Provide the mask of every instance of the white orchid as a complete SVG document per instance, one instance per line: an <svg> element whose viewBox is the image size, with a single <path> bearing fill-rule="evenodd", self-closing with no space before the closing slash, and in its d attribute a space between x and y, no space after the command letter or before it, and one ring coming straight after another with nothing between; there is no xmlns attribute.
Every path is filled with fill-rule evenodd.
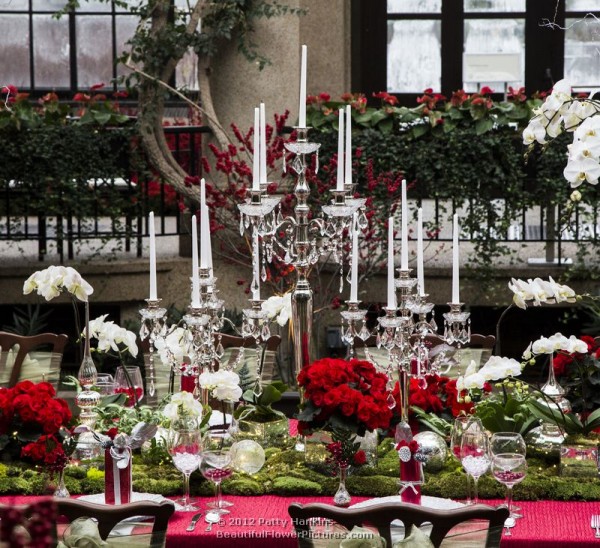
<svg viewBox="0 0 600 548"><path fill-rule="evenodd" d="M547 281L539 278L524 280L512 278L508 285L509 289L514 293L513 298L513 303L520 308L526 309L529 303L537 307L543 304L552 304L564 302L573 303L577 301L577 296L574 290L568 286L555 282L551 276Z"/></svg>
<svg viewBox="0 0 600 548"><path fill-rule="evenodd" d="M266 312L270 320L275 320L281 327L285 326L291 316L292 311L291 300L291 293L289 292L281 296L274 295L262 303L262 310Z"/></svg>
<svg viewBox="0 0 600 548"><path fill-rule="evenodd" d="M161 360L165 364L176 364L181 365L186 357L190 355L192 351L192 345L187 330L181 327L175 327L168 333L166 337L160 337L156 339L155 346Z"/></svg>
<svg viewBox="0 0 600 548"><path fill-rule="evenodd" d="M530 121L523 133L523 143L530 146L535 142L545 145L547 136L553 138L557 137L563 129L573 133L573 142L569 147L569 152L567 164L563 172L565 179L575 188L586 182L593 185L597 184L600 177L600 117L596 115L600 112L600 102L590 99L573 99L570 93L570 84L564 79L555 84L552 92L546 99L539 109L534 110L535 115Z"/></svg>
<svg viewBox="0 0 600 548"><path fill-rule="evenodd" d="M560 333L556 333L550 337L542 337L531 344L526 350L523 355L523 359L530 360L531 358L541 354L552 354L558 351L563 351L569 353L585 353L588 351L587 344L574 336L568 338Z"/></svg>
<svg viewBox="0 0 600 548"><path fill-rule="evenodd" d="M89 321L90 339L94 338L98 340L97 349L98 352L107 352L112 350L120 354L122 350L121 345L135 358L138 353L138 348L136 342L136 334L123 328L111 321L106 321L107 314ZM82 337L87 336L84 330Z"/></svg>
<svg viewBox="0 0 600 548"><path fill-rule="evenodd" d="M242 390L239 385L240 379L237 373L222 369L215 372L205 371L200 374L198 381L200 387L209 390L212 396L221 401L236 402L242 397Z"/></svg>
<svg viewBox="0 0 600 548"><path fill-rule="evenodd" d="M171 421L175 421L181 418L193 418L198 419L198 423L201 419L203 414L203 408L200 402L195 399L191 393L184 391L173 394L170 399L163 409L162 413L164 417Z"/></svg>
<svg viewBox="0 0 600 548"><path fill-rule="evenodd" d="M23 294L29 294L36 291L38 295L42 296L49 301L60 295L63 290L67 291L83 302L87 302L89 297L93 292L92 286L86 281L82 277L73 267L56 266L52 265L45 269L34 273L25 281L23 288Z"/></svg>
<svg viewBox="0 0 600 548"><path fill-rule="evenodd" d="M466 371L464 376L457 377L457 388L458 394L465 389L469 390L474 389L483 389L485 383L492 381L503 379L509 376L517 376L521 374L522 368L521 364L517 361L511 358L497 356L493 356L477 371L476 362L472 361Z"/></svg>

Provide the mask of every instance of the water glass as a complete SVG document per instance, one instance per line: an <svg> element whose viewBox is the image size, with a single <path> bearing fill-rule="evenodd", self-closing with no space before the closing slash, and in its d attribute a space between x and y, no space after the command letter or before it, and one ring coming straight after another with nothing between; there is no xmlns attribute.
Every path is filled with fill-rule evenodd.
<svg viewBox="0 0 600 548"><path fill-rule="evenodd" d="M205 478L213 482L215 489L215 498L214 505L210 505L206 517L207 522L218 522L221 515L230 513L229 510L225 509L221 499L221 481L231 476L233 472L231 464L231 458L229 449L221 450L203 451L201 456L200 471Z"/></svg>
<svg viewBox="0 0 600 548"><path fill-rule="evenodd" d="M112 375L105 373L98 373L97 380L95 386L98 390L99 393L103 396L112 395L115 391L116 386L115 381Z"/></svg>
<svg viewBox="0 0 600 548"><path fill-rule="evenodd" d="M464 415L460 415L455 420L452 427L450 445L452 454L460 461L461 459L460 453L461 449L462 436L467 429L483 431L483 427L479 418ZM467 476L466 504L469 505L472 503L471 498L471 487L468 473Z"/></svg>
<svg viewBox="0 0 600 548"><path fill-rule="evenodd" d="M476 505L478 501L477 483L479 478L489 470L491 460L489 450L489 441L486 433L477 429L468 427L462 436L460 453L461 457L461 462L467 474L473 478L474 484L474 492L473 501Z"/></svg>
<svg viewBox="0 0 600 548"><path fill-rule="evenodd" d="M175 467L183 474L184 480L184 495L182 503L183 506L182 511L194 511L199 509L191 503L189 489L189 480L191 473L195 471L199 466L200 457L202 450L202 437L200 431L196 430L178 430L170 429L167 435L167 449L173 460Z"/></svg>
<svg viewBox="0 0 600 548"><path fill-rule="evenodd" d="M497 433L492 436L490 443L490 450L492 458L492 472L495 479L506 486L506 498L505 503L510 513L510 518L518 518L523 516L514 512L515 508L512 504L512 489L516 484L521 482L525 478L527 470L526 453L526 445L524 440L521 435L517 433L508 432L506 433Z"/></svg>
<svg viewBox="0 0 600 548"><path fill-rule="evenodd" d="M144 396L143 382L141 372L138 366L119 366L116 371L115 378L115 393L124 393L127 397L126 405L131 407L140 402Z"/></svg>

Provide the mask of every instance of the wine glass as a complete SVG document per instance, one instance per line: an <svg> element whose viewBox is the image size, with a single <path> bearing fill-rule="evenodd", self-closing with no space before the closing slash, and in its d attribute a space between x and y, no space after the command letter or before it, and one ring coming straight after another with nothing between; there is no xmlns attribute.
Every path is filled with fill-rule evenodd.
<svg viewBox="0 0 600 548"><path fill-rule="evenodd" d="M206 432L203 439L203 447L205 451L229 451L234 442L234 440L228 430L220 429L213 429ZM219 504L218 508L228 508L234 505L232 502L223 500L220 498L206 504L208 508L215 508Z"/></svg>
<svg viewBox="0 0 600 548"><path fill-rule="evenodd" d="M198 468L202 446L202 436L200 431L192 429L170 429L167 435L167 449L173 460L175 467L183 474L184 480L184 496L182 502L182 511L194 511L199 509L191 503L189 491L189 479L192 472Z"/></svg>
<svg viewBox="0 0 600 548"><path fill-rule="evenodd" d="M482 431L483 429L480 419L476 417L471 417L464 415L459 415L455 420L452 427L450 445L452 453L460 462L461 458L460 452L463 433L469 428L473 430L477 429ZM467 474L466 504L469 505L472 503L471 498L471 489L469 475Z"/></svg>
<svg viewBox="0 0 600 548"><path fill-rule="evenodd" d="M520 434L516 433L507 432L505 433L497 433L492 436L490 444L490 450L492 458L492 472L495 479L506 486L506 499L505 503L510 513L510 518L518 518L523 516L514 512L515 508L512 504L512 488L524 479L527 471L526 454L526 445L524 440Z"/></svg>
<svg viewBox="0 0 600 548"><path fill-rule="evenodd" d="M473 503L478 504L478 496L477 485L479 477L487 472L490 466L491 462L489 451L489 441L486 433L471 425L467 429L462 436L460 454L463 467L467 473L472 477L474 482L473 497Z"/></svg>
<svg viewBox="0 0 600 548"><path fill-rule="evenodd" d="M130 407L141 401L144 396L143 382L140 369L138 366L119 366L116 371L115 376L115 393L124 393L127 397L126 405Z"/></svg>
<svg viewBox="0 0 600 548"><path fill-rule="evenodd" d="M222 504L221 495L221 482L232 475L231 458L229 449L203 451L201 457L200 470L203 476L214 483L215 487L215 499L214 506L211 506L204 519L210 523L214 523L218 522L223 514L228 514L229 510L225 509Z"/></svg>
<svg viewBox="0 0 600 548"><path fill-rule="evenodd" d="M99 373L97 376L97 380L95 386L100 394L104 396L110 395L114 393L116 385L113 377L111 374L103 373Z"/></svg>

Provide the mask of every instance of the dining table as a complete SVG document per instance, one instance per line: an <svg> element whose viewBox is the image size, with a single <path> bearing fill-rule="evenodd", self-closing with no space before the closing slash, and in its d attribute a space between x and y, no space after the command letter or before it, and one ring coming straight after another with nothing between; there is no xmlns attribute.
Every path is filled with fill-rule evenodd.
<svg viewBox="0 0 600 548"><path fill-rule="evenodd" d="M332 503L332 497L298 496L286 497L274 495L250 496L229 496L225 498L233 504L229 513L209 531L202 516L193 531L186 531L195 512L175 511L169 522L166 540L166 547L181 548L202 546L221 547L291 548L298 545L292 521L288 513L288 507L293 502L304 504L313 502ZM545 500L541 501L518 501L523 517L517 520L515 526L510 529L510 537L502 533L501 546L510 548L531 547L536 548L595 547L600 546L600 539L595 537L594 529L590 525L591 515L600 513L600 502L569 502ZM31 503L42 498L31 496L1 496L0 504L18 505ZM196 500L202 512L206 513L206 504L214 499L210 497L201 497ZM482 504L497 505L502 504L503 500L481 500ZM351 504L369 500L369 497L353 497Z"/></svg>

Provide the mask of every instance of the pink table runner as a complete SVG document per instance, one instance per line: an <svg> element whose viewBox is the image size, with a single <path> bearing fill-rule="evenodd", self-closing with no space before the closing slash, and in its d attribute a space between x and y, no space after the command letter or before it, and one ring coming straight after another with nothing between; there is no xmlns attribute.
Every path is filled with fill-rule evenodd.
<svg viewBox="0 0 600 548"><path fill-rule="evenodd" d="M297 546L292 524L287 511L290 503L331 502L331 497L282 497L267 495L259 497L226 496L234 505L222 525L215 525L210 533L205 532L206 525L202 519L192 534L184 531L192 517L191 513L176 512L169 523L167 546L181 548L203 545L219 547L238 547L291 548ZM583 547L600 547L600 541L595 539L590 524L591 513L600 513L600 502L569 502L547 501L531 502L519 501L524 517L517 522L510 537L502 536L502 547L512 548L521 547L548 548ZM0 504L28 504L42 497L0 497ZM202 508L211 498L201 498L200 503ZM353 502L364 501L366 497L353 497ZM481 501L493 505L503 501Z"/></svg>

